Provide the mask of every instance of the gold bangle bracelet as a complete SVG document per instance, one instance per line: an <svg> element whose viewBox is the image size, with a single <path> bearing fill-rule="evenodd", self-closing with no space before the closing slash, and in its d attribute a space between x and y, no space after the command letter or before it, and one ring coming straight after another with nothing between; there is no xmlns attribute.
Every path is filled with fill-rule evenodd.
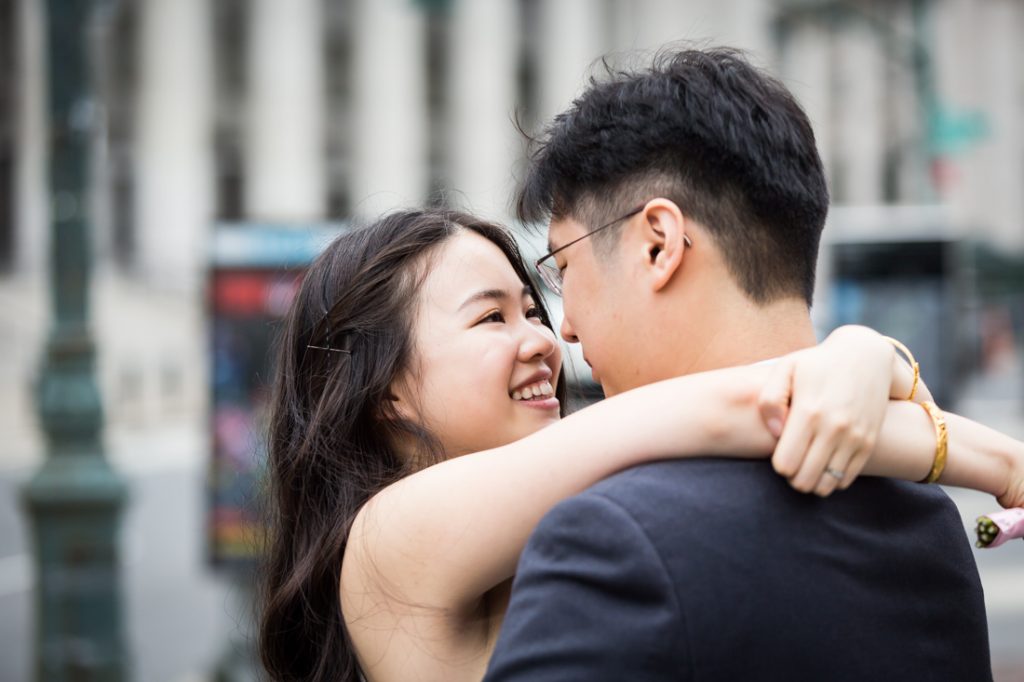
<svg viewBox="0 0 1024 682"><path fill-rule="evenodd" d="M910 393L906 400L911 401L914 399L918 387L920 376L920 368L918 363L909 349L902 343L894 338L887 336L882 337L889 342L906 357L909 364L913 372L913 380Z"/></svg>
<svg viewBox="0 0 1024 682"><path fill-rule="evenodd" d="M931 401L921 401L921 406L932 420L936 434L936 445L933 463L929 473L920 483L930 484L936 482L941 477L946 464L948 452L948 431L943 412Z"/></svg>

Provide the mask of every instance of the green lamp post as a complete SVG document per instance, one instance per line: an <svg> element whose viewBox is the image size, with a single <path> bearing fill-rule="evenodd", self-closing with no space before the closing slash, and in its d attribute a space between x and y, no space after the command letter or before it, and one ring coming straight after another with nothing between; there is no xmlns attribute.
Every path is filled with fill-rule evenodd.
<svg viewBox="0 0 1024 682"><path fill-rule="evenodd" d="M36 619L35 678L41 681L114 681L126 678L119 592L118 519L126 498L126 486L105 460L102 449L102 407L94 372L95 349L87 321L91 263L90 223L87 205L90 134L96 110L92 97L88 36L93 0L47 0L47 44L49 66L49 174L51 205L51 277L53 320L36 389L37 404L48 455L43 465L22 491L34 543L36 578Z"/></svg>

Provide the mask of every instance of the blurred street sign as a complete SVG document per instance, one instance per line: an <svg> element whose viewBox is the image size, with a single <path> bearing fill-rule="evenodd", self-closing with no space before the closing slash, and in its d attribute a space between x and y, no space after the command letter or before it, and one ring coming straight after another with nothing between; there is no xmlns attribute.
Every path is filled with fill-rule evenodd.
<svg viewBox="0 0 1024 682"><path fill-rule="evenodd" d="M937 155L960 155L989 136L989 126L987 118L982 111L954 111L941 105L935 105L929 113L929 145L932 152Z"/></svg>
<svg viewBox="0 0 1024 682"><path fill-rule="evenodd" d="M215 566L241 570L250 566L260 549L259 492L265 452L265 426L263 416L271 388L273 365L272 351L279 324L296 293L305 268L344 227L340 224L309 225L223 224L215 229L212 242L208 291L212 393L210 421L212 454L210 465L208 531L210 559Z"/></svg>

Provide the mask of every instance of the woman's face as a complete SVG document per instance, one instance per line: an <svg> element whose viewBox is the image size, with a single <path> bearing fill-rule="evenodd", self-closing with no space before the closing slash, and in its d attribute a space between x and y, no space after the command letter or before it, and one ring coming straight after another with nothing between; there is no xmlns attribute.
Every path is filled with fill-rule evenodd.
<svg viewBox="0 0 1024 682"><path fill-rule="evenodd" d="M436 434L449 457L499 446L515 441L559 419L559 401L553 396L561 365L561 350L552 331L541 322L539 310L501 250L489 240L470 230L462 230L440 247L420 290L414 329L414 358L409 375L394 389L401 410Z"/></svg>

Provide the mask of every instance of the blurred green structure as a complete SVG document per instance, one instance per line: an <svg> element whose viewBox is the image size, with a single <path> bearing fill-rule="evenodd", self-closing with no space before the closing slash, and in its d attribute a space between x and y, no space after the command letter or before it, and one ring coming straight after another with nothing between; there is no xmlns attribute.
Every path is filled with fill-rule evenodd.
<svg viewBox="0 0 1024 682"><path fill-rule="evenodd" d="M911 31L901 30L886 22L876 6L856 0L783 0L780 4L775 27L777 46L781 50L789 35L800 22L811 21L834 27L850 24L866 27L879 36L888 58L904 65L912 72L922 133L918 143L923 167L919 169L921 201L933 202L942 180L942 169L948 159L959 155L990 135L988 120L983 112L975 110L957 110L941 99L936 78L934 29L932 17L936 0L902 0L909 9L912 22Z"/></svg>
<svg viewBox="0 0 1024 682"><path fill-rule="evenodd" d="M51 284L54 318L45 349L42 371L37 384L37 404L49 456L23 490L23 501L30 520L36 563L36 617L35 678L48 681L112 681L126 678L120 595L118 538L120 513L126 498L126 485L104 459L101 438L103 420L102 407L94 371L95 348L89 328L88 299L92 261L89 212L87 207L90 136L98 110L92 95L88 35L95 4L93 0L48 0L46 38L49 67L49 170L51 217Z"/></svg>

